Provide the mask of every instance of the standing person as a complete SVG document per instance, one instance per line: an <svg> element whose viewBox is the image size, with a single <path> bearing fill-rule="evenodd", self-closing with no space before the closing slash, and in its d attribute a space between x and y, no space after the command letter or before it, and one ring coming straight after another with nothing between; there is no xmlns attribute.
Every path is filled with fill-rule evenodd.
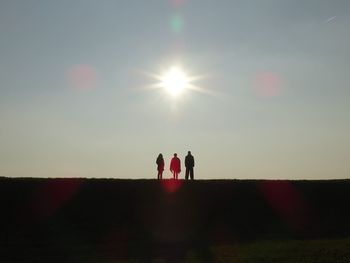
<svg viewBox="0 0 350 263"><path fill-rule="evenodd" d="M162 154L160 153L157 158L156 160L157 168L158 172L157 179L160 179L161 181L162 177L162 176L164 169L165 164L164 161Z"/></svg>
<svg viewBox="0 0 350 263"><path fill-rule="evenodd" d="M177 157L177 153L174 153L174 157L171 160L170 166L170 170L173 174L173 178L177 180L178 179L178 175L181 171L181 162L179 158Z"/></svg>
<svg viewBox="0 0 350 263"><path fill-rule="evenodd" d="M188 151L188 155L185 158L185 165L186 169L185 178L187 181L189 176L190 176L190 179L193 180L194 180L194 171L193 169L195 165L194 158L191 154L191 151Z"/></svg>

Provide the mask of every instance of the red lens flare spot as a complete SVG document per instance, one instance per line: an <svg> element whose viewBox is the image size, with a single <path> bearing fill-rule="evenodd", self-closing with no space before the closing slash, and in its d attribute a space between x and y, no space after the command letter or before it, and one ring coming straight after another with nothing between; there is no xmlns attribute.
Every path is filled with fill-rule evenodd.
<svg viewBox="0 0 350 263"><path fill-rule="evenodd" d="M167 179L161 181L163 187L166 192L170 194L173 193L177 192L181 187L183 184L183 180Z"/></svg>
<svg viewBox="0 0 350 263"><path fill-rule="evenodd" d="M254 91L255 95L261 98L268 98L280 96L282 91L282 82L281 78L278 74L272 73L268 72L270 73L261 73L256 76L255 80Z"/></svg>
<svg viewBox="0 0 350 263"><path fill-rule="evenodd" d="M186 0L171 0L171 5L177 7L181 6L185 4Z"/></svg>
<svg viewBox="0 0 350 263"><path fill-rule="evenodd" d="M51 216L56 213L64 206L71 201L76 193L78 192L80 187L83 182L82 179L54 179L44 184L43 184L36 194L35 198L32 201L31 205L31 209L38 218L45 219Z"/></svg>
<svg viewBox="0 0 350 263"><path fill-rule="evenodd" d="M71 85L75 88L79 90L90 90L96 88L97 76L96 70L91 66L86 64L79 64L81 65L76 65L72 67L69 71L69 81Z"/></svg>
<svg viewBox="0 0 350 263"><path fill-rule="evenodd" d="M305 230L309 222L310 212L309 206L306 201L301 194L293 184L287 181L264 181L260 186L261 191L267 202L276 213L287 222L287 223L292 229L300 231Z"/></svg>

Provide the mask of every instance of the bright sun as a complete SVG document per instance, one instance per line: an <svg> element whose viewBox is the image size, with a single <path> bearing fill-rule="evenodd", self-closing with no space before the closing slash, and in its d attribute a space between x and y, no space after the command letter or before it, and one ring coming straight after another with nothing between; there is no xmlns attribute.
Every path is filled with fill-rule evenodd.
<svg viewBox="0 0 350 263"><path fill-rule="evenodd" d="M164 74L160 77L160 86L166 89L166 91L172 95L172 96L176 97L184 91L185 89L189 87L190 83L189 77L179 68L175 67L172 67Z"/></svg>

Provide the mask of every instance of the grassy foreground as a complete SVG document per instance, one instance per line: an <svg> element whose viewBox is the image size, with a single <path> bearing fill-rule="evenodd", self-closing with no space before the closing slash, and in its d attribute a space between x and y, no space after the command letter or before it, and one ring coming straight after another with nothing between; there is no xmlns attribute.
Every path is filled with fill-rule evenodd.
<svg viewBox="0 0 350 263"><path fill-rule="evenodd" d="M217 180L186 182L181 180L177 181L90 179L79 178L69 179L0 178L0 204L2 215L0 219L0 263L15 262L115 263L120 262L259 262L350 262L350 212L348 208L350 201L350 180L312 181L225 180Z"/></svg>
<svg viewBox="0 0 350 263"><path fill-rule="evenodd" d="M288 241L267 241L245 244L217 246L212 249L215 262L228 262L251 263L260 263L267 262L271 263L275 262L282 263L280 262L293 263L297 262L302 263L317 263L346 262L350 262L350 239L325 240ZM186 262L196 262L193 258Z"/></svg>
<svg viewBox="0 0 350 263"><path fill-rule="evenodd" d="M197 263L204 262L227 263L321 263L346 263L350 262L350 238L345 239L339 239L301 240L267 241L263 241L225 245L216 245L210 248L211 256L205 259L199 259L194 250L189 250L182 259L176 258L165 258L161 256L157 256L147 261L140 261L135 259L123 260L113 258L112 254L116 253L113 246L106 244L87 246L70 246L70 252L71 256L69 262L80 262L117 263L135 263L139 262L160 263L170 262ZM38 257L33 257L29 256L28 259L33 260L38 260L34 262L44 262ZM12 259L4 259L3 257L1 262L6 263L14 262ZM15 262L28 262L29 261L22 259ZM56 258L51 258L54 262Z"/></svg>
<svg viewBox="0 0 350 263"><path fill-rule="evenodd" d="M302 240L266 241L252 242L244 244L224 245L211 247L212 257L213 258L207 262L226 263L297 263L332 263L337 262L342 263L346 263L350 262L350 239L336 239L332 240L323 239L319 240ZM203 261L198 259L194 251L189 251L182 262L187 263L198 263ZM133 263L139 262L134 260L124 261L111 261L107 259L95 258L96 262L105 263ZM149 262L158 263L169 262L168 260L158 256ZM79 262L78 257L76 262Z"/></svg>

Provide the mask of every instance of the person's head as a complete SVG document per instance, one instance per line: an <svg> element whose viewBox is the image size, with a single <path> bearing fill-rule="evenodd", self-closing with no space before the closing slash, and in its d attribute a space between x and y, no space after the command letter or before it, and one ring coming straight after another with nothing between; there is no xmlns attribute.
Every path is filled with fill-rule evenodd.
<svg viewBox="0 0 350 263"><path fill-rule="evenodd" d="M191 151L188 151L188 155L191 155Z"/></svg>
<svg viewBox="0 0 350 263"><path fill-rule="evenodd" d="M158 158L163 158L163 157L161 153L159 153Z"/></svg>
<svg viewBox="0 0 350 263"><path fill-rule="evenodd" d="M174 153L174 157L177 157L177 153Z"/></svg>

